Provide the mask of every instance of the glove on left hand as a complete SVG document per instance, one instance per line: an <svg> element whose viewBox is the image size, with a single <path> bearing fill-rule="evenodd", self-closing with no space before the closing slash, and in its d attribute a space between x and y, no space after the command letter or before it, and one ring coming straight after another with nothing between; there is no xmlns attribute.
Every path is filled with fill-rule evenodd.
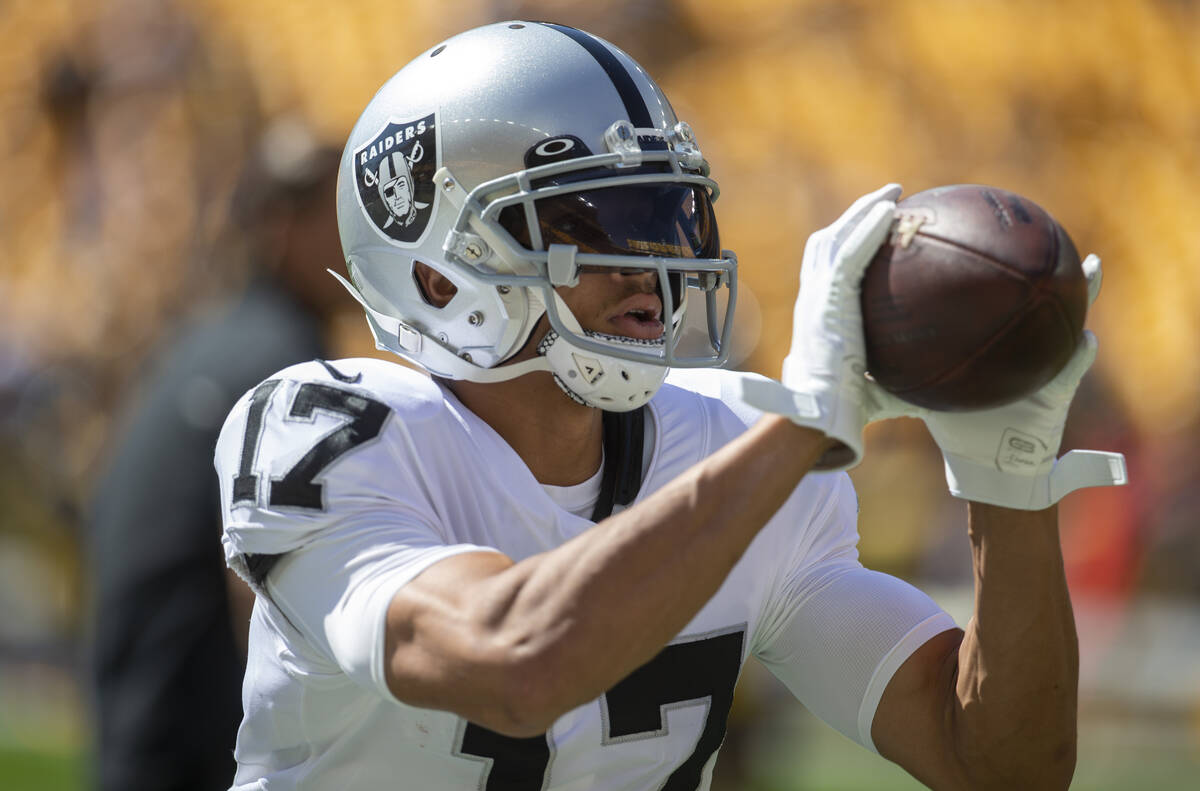
<svg viewBox="0 0 1200 791"><path fill-rule="evenodd" d="M1123 454L1089 450L1072 450L1056 460L1070 403L1082 378L1095 359L1098 344L1095 337L1089 330L1063 370L1039 391L1019 401L992 409L967 412L938 412L917 407L892 396L873 383L867 388L869 421L902 415L922 418L943 454L948 489L955 497L1017 509L1036 510L1047 508L1070 492L1082 487L1120 485L1128 482ZM1098 293L1102 274L1099 257L1090 254L1082 264L1089 283L1089 305Z"/></svg>

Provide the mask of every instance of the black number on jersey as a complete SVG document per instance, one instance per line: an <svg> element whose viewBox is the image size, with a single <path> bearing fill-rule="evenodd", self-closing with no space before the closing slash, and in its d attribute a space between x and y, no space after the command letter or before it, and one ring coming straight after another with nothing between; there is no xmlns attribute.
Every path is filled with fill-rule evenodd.
<svg viewBox="0 0 1200 791"><path fill-rule="evenodd" d="M360 394L329 385L308 382L301 385L295 393L288 415L292 419L313 420L316 410L321 409L350 418L349 422L319 440L282 478L272 479L269 501L271 506L284 506L323 510L323 486L313 480L340 456L378 436L384 422L391 411L386 405ZM238 473L234 480L233 502L256 502L258 498L258 476L252 473L264 427L263 418L269 401L279 384L279 380L270 380L260 385L253 393L247 419L246 431Z"/></svg>
<svg viewBox="0 0 1200 791"><path fill-rule="evenodd" d="M279 380L267 380L260 384L253 392L249 409L238 473L234 478L232 500L234 504L245 502L253 503L257 502L258 492L258 476L253 473L253 466L257 457L258 448L263 431L263 417L270 399L280 382Z"/></svg>
<svg viewBox="0 0 1200 791"><path fill-rule="evenodd" d="M603 744L609 744L667 735L666 710L689 705L707 705L705 724L693 752L673 771L660 791L692 791L699 787L703 768L724 740L727 719L741 665L745 626L699 639L668 645L655 657L609 690L601 699L604 715ZM544 787L552 754L548 737L517 738L504 736L472 723L466 723L457 753L491 761L482 788L486 791L536 791Z"/></svg>
<svg viewBox="0 0 1200 791"><path fill-rule="evenodd" d="M653 660L639 668L607 692L601 701L606 711L605 742L620 742L667 734L665 710L699 702L709 706L704 726L693 753L671 774L661 791L693 791L699 786L703 767L724 740L727 719L742 661L744 626L735 630L689 642L670 644Z"/></svg>
<svg viewBox="0 0 1200 791"><path fill-rule="evenodd" d="M315 409L325 409L351 418L350 422L324 437L311 449L281 478L272 481L269 503L273 506L289 506L319 510L323 508L322 486L313 479L342 454L376 437L391 410L386 405L361 395L333 386L315 383L305 383L298 390L289 413L290 418L313 419Z"/></svg>

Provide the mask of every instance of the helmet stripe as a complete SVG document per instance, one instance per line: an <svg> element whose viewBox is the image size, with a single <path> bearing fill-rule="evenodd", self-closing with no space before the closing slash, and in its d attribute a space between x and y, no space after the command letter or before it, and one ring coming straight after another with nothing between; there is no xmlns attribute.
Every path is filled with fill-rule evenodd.
<svg viewBox="0 0 1200 791"><path fill-rule="evenodd" d="M635 128L655 128L647 105L633 78L609 48L600 40L583 31L568 26L546 22L539 22L539 24L552 28L572 38L591 54L608 75L625 106L630 121Z"/></svg>

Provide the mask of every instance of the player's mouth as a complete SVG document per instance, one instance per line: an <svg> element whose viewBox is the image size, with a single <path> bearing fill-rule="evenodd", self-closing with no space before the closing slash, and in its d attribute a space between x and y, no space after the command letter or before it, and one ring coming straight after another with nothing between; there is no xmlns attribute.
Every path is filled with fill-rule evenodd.
<svg viewBox="0 0 1200 791"><path fill-rule="evenodd" d="M655 340L662 337L664 331L661 302L656 294L637 294L621 302L614 313L609 316L606 321L611 334L646 340Z"/></svg>

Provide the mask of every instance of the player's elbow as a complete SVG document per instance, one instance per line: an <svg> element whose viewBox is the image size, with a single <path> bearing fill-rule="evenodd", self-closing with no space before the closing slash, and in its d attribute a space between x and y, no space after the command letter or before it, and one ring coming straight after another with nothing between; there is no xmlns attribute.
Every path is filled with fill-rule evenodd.
<svg viewBox="0 0 1200 791"><path fill-rule="evenodd" d="M1074 763L1072 759L1069 769L1059 765L1049 764L1041 766L1034 770L1019 772L1006 772L1001 775L989 775L988 779L972 780L962 788L972 791L1010 791L1015 788L1026 789L1030 791L1066 791L1070 788L1074 772Z"/></svg>
<svg viewBox="0 0 1200 791"><path fill-rule="evenodd" d="M444 651L418 664L402 651L389 652L387 663L387 686L396 699L413 706L450 711L477 725L507 736L522 738L544 733L567 708L559 700L552 685L542 684L545 674L539 658L527 651L501 646L491 639L465 640L461 651Z"/></svg>
<svg viewBox="0 0 1200 791"><path fill-rule="evenodd" d="M537 736L547 732L558 717L534 710L525 703L517 701L507 701L468 717L473 722L502 735L515 738L528 738Z"/></svg>
<svg viewBox="0 0 1200 791"><path fill-rule="evenodd" d="M557 667L553 651L526 645L517 645L494 650L489 658L491 683L488 696L492 702L485 712L480 712L479 724L504 735L521 738L536 736L548 731L557 719L580 703L570 694L571 687Z"/></svg>
<svg viewBox="0 0 1200 791"><path fill-rule="evenodd" d="M1027 769L1026 777L1030 780L1023 787L1048 791L1064 791L1070 787L1076 767L1076 742L1074 738L1065 738L1054 744L1050 745L1036 765Z"/></svg>
<svg viewBox="0 0 1200 791"><path fill-rule="evenodd" d="M1054 743L1047 743L1042 750L1028 749L1015 754L1007 752L1004 758L992 754L985 760L977 760L964 774L971 779L964 787L976 791L1009 791L1014 788L1027 789L1031 791L1066 791L1071 785L1076 765L1076 741L1072 738L1064 738Z"/></svg>
<svg viewBox="0 0 1200 791"><path fill-rule="evenodd" d="M486 718L484 722L477 723L499 734L514 738L529 738L538 736L548 732L557 718L556 716L547 716L531 710L528 706L518 705L514 706L506 706L504 710L495 712L494 717Z"/></svg>
<svg viewBox="0 0 1200 791"><path fill-rule="evenodd" d="M1077 758L1077 746L1075 740L1071 739L1061 745L1054 755L1049 758L1044 788L1064 791L1070 787L1075 773Z"/></svg>

